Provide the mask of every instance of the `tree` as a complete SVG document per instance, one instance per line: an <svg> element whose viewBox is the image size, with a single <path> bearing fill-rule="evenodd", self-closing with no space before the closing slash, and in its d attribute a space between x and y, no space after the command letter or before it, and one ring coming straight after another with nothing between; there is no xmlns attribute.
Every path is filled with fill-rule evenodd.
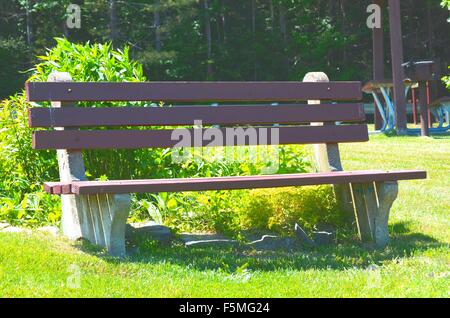
<svg viewBox="0 0 450 318"><path fill-rule="evenodd" d="M238 1L216 0L137 0L129 1L107 0L90 1L82 0L12 0L0 2L0 40L11 40L18 46L26 49L27 55L24 61L21 54L14 54L12 42L3 45L2 53L10 59L21 58L21 61L4 62L14 77L9 83L16 83L13 90L20 90L23 86L23 76L18 72L32 67L35 55L41 55L54 45L54 37L66 36L73 42L113 42L116 47L127 45L131 48L130 55L141 62L149 79L154 80L268 80L300 80L307 71L320 70L328 73L333 80L358 80L365 81L371 78L372 52L371 30L366 26L368 0L360 1L338 0L334 1L300 0L256 0ZM450 23L447 23L448 11L440 8L440 3L447 8L450 4L450 0L403 0L403 8L405 59L415 59L438 56L446 66L450 63L450 36ZM82 29L69 29L66 24L66 10L69 3L81 5ZM11 92L9 88L0 93L2 97Z"/></svg>
<svg viewBox="0 0 450 318"><path fill-rule="evenodd" d="M211 24L209 10L209 5L208 0L203 0L204 7L205 25L205 36L207 43L207 62L206 60L207 68L207 78L212 78L213 73L212 66L213 61L212 60L212 43Z"/></svg>
<svg viewBox="0 0 450 318"><path fill-rule="evenodd" d="M155 0L155 3L156 7L154 11L154 18L155 38L155 48L157 52L160 52L161 50L161 32L160 13L160 0Z"/></svg>
<svg viewBox="0 0 450 318"><path fill-rule="evenodd" d="M117 0L108 0L109 4L108 3L109 21L109 30L110 38L113 44L113 46L117 46L118 36L117 16L116 1Z"/></svg>

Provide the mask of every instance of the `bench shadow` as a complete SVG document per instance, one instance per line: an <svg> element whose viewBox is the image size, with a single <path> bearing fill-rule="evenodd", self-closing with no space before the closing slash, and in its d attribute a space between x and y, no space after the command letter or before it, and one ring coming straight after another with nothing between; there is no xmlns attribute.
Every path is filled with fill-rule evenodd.
<svg viewBox="0 0 450 318"><path fill-rule="evenodd" d="M450 132L445 132L447 133L433 134L430 136L434 139L448 139L446 138L450 137Z"/></svg>
<svg viewBox="0 0 450 318"><path fill-rule="evenodd" d="M107 256L102 252L88 244L82 244L81 249L88 253L93 253L109 262L124 262L162 264L172 264L199 270L222 270L226 272L233 273L244 267L252 271L298 270L319 269L328 269L343 270L351 268L366 268L373 265L380 265L386 261L394 261L398 259L410 257L415 253L446 246L448 245L422 233L413 233L409 222L398 222L390 226L391 244L382 250L369 247L354 241L345 242L341 244L316 248L304 248L294 251L258 251L246 248L187 248L181 244L174 243L169 246L163 246L151 241L141 242L137 248L129 249L129 255L123 260Z"/></svg>
<svg viewBox="0 0 450 318"><path fill-rule="evenodd" d="M395 131L385 132L381 134L383 135L390 138L394 138L401 137L401 138L408 137L412 139L413 139L421 135L420 130L420 128L416 128L416 132L409 132L407 135L399 136ZM439 132L434 131L430 131L430 133L429 138L434 139L448 139L449 136L450 138L450 130L444 131L445 130L441 131L437 131Z"/></svg>

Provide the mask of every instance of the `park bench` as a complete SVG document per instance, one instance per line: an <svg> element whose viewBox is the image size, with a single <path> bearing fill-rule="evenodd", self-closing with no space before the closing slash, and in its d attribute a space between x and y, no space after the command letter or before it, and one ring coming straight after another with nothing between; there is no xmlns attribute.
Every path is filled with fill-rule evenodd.
<svg viewBox="0 0 450 318"><path fill-rule="evenodd" d="M157 82L135 83L75 83L67 73L51 73L48 82L26 82L27 99L31 102L51 102L52 107L31 107L29 113L29 126L35 128L48 128L33 131L33 149L56 149L60 173L60 182L45 182L45 191L62 197L62 229L65 235L73 239L83 238L107 248L112 255L125 256L125 227L130 205L130 193L146 193L300 186L332 184L341 206L355 214L360 239L383 246L389 242L387 223L390 209L398 191L397 180L426 179L426 171L343 171L337 143L368 141L368 131L361 101L361 82L330 82L324 73L309 73L302 82ZM233 145L300 144L314 144L318 171L314 173L196 178L131 180L87 181L83 164L82 149L104 149L167 148L179 145L179 140L174 140L173 135L183 129L117 129L116 127L144 126L193 126L194 120L202 120L203 125L212 125L223 134L224 141L230 133L229 127L253 127L259 133L266 129L270 137L265 139L258 134L258 139L233 137ZM74 102L98 102L163 101L167 103L193 103L195 106L149 107L75 107ZM216 107L197 105L201 102L238 102L242 103ZM206 146L226 144L212 144L210 140L190 140L187 145ZM114 129L85 129L90 127L115 127ZM193 136L198 127L189 129ZM248 102L258 102L263 104L253 105ZM273 102L283 103L273 107ZM309 101L302 104L298 101Z"/></svg>

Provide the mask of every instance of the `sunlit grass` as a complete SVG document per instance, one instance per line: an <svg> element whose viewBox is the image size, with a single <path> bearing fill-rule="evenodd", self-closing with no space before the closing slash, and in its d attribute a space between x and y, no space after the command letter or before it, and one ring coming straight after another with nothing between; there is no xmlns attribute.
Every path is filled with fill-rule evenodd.
<svg viewBox="0 0 450 318"><path fill-rule="evenodd" d="M140 252L122 261L108 257L102 252L91 247L71 243L63 239L36 233L32 235L0 233L0 296L5 297L176 297L449 297L450 285L450 137L429 138L407 137L389 137L379 135L372 136L369 143L346 144L340 146L343 163L346 170L359 169L426 169L429 179L400 182L400 193L391 211L390 224L392 244L384 250L371 250L354 243L301 251L295 253L277 252L258 253L241 249L187 249L182 246L160 247L147 242L139 246ZM70 288L79 273L80 288Z"/></svg>

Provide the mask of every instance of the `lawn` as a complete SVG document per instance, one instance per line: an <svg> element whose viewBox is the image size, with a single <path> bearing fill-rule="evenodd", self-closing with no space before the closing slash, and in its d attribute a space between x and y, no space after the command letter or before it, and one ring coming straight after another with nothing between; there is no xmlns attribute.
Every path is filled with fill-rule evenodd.
<svg viewBox="0 0 450 318"><path fill-rule="evenodd" d="M71 243L63 239L40 233L0 233L0 297L7 297L450 297L450 136L429 138L372 136L369 143L341 145L341 153L345 169L424 169L428 171L428 180L401 181L399 196L392 209L390 219L391 245L384 250L373 251L355 242L292 253L284 252L268 252L260 253L242 250L224 249L187 249L182 246L160 247L148 242L139 246L140 252L123 261L108 257L101 251L85 245Z"/></svg>

